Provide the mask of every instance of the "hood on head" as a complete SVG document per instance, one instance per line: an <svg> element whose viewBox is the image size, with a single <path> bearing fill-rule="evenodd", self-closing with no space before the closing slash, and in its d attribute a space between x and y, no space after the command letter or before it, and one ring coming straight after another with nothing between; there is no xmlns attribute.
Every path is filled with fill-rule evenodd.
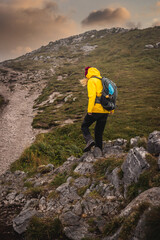
<svg viewBox="0 0 160 240"><path fill-rule="evenodd" d="M88 70L88 72L86 76L89 80L92 76L96 76L101 78L101 76L99 70L93 67L90 67Z"/></svg>

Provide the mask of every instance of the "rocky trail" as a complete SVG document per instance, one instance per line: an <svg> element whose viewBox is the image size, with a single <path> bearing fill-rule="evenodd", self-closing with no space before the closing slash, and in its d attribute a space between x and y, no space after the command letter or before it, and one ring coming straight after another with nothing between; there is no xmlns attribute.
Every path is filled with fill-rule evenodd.
<svg viewBox="0 0 160 240"><path fill-rule="evenodd" d="M18 83L14 85L14 87L12 91L5 85L2 82L0 85L0 92L8 103L5 107L1 113L0 120L0 166L1 164L0 170L0 174L4 173L7 169L11 163L18 159L23 150L27 147L34 141L35 137L39 131L33 129L31 125L35 112L33 111L33 107L34 101L38 96L41 90L38 85L29 84L26 86Z"/></svg>

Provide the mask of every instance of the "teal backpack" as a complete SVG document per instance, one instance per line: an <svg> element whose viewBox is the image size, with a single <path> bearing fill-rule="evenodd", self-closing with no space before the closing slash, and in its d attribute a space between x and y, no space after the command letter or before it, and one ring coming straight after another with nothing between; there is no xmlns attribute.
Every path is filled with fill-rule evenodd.
<svg viewBox="0 0 160 240"><path fill-rule="evenodd" d="M116 101L118 93L116 84L114 82L109 79L105 77L100 78L95 76L93 77L100 79L102 82L103 90L102 88L102 93L101 97L96 97L95 103L100 103L103 107L105 109L109 111L114 110L116 107Z"/></svg>

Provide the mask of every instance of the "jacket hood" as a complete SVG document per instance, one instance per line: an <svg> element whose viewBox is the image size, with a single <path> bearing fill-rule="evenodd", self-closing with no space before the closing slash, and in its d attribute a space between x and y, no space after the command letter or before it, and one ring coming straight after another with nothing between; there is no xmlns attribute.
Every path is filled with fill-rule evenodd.
<svg viewBox="0 0 160 240"><path fill-rule="evenodd" d="M100 77L101 79L101 76L99 70L95 68L92 67L88 69L88 73L87 73L86 77L89 79L94 76Z"/></svg>

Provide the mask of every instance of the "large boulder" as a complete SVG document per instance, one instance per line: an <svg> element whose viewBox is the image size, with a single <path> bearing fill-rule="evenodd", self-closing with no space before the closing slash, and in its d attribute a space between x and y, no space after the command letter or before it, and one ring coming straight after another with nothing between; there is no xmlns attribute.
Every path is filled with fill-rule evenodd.
<svg viewBox="0 0 160 240"><path fill-rule="evenodd" d="M155 131L153 132L149 135L148 140L147 149L149 153L154 154L158 154L156 155L160 154L160 131Z"/></svg>
<svg viewBox="0 0 160 240"><path fill-rule="evenodd" d="M131 149L128 154L126 159L122 165L123 176L123 180L125 188L131 184L133 182L137 182L140 175L145 169L149 168L150 165L147 163L146 158L147 151L142 147L140 148L136 147L132 149Z"/></svg>
<svg viewBox="0 0 160 240"><path fill-rule="evenodd" d="M22 210L19 215L15 218L13 220L13 227L15 231L19 234L21 234L26 231L27 228L29 224L31 218L35 215L36 215L37 211L35 209L29 208L28 209Z"/></svg>

